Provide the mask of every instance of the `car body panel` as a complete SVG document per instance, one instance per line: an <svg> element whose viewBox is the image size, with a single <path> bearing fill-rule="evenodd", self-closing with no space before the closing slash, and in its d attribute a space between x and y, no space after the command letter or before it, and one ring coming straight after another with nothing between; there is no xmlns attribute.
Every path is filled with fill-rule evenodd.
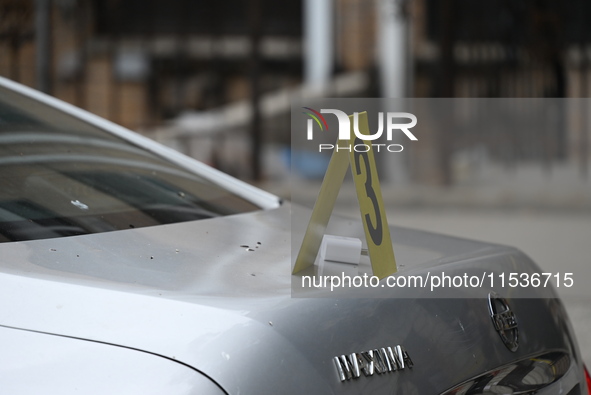
<svg viewBox="0 0 591 395"><path fill-rule="evenodd" d="M92 340L142 350L179 361L207 374L230 393L335 393L378 393L386 388L404 388L403 393L429 393L451 387L477 374L545 350L562 350L574 356L573 369L580 369L563 309L553 293L543 295L552 299L511 299L511 305L519 319L522 340L517 354L508 351L494 329L488 311L485 290L472 291L471 298L449 299L426 298L408 299L397 289L390 299L291 298L290 277L290 204L284 204L281 208L214 219L65 238L8 243L1 246L0 300L11 301L2 305L0 319L2 325ZM512 264L533 265L524 255L510 248L393 227L396 236L395 251L411 250L413 256L431 257L430 261L403 260L413 269L445 262L462 262L463 267L494 264L504 260ZM332 357L398 344L406 348L414 362L415 367L387 375L368 377L342 383L338 379ZM353 231L359 224L347 219L337 219L333 225L342 232ZM417 254L418 244L423 245L423 254ZM248 251L243 245L253 246L254 251Z"/></svg>
<svg viewBox="0 0 591 395"><path fill-rule="evenodd" d="M209 179L259 205L265 210L210 219L69 237L2 243L0 247L0 327L15 356L29 342L51 348L53 339L78 356L66 358L65 368L96 353L99 359L143 360L138 364L166 364L181 369L185 382L210 378L229 394L393 394L437 394L482 374L522 359L534 358L550 351L569 355L569 369L559 381L538 392L545 394L570 391L583 379L583 368L564 308L551 288L536 290L533 295L516 290L493 289L508 300L519 322L520 346L514 353L505 347L492 322L487 303L489 289L471 288L458 290L453 299L439 289L414 298L406 289L390 289L384 293L338 298L323 290L311 293L319 298L293 297L291 269L294 256L291 245L298 246L311 211L288 203L281 204L279 199L93 115L1 78L0 84L80 118ZM393 227L394 250L402 273L422 273L433 268L444 269L451 274L475 270L506 270L535 272L539 270L529 258L513 248ZM414 362L414 367L341 382L332 358L395 345L403 345ZM361 222L335 216L329 225L328 233L363 238ZM19 357L23 367L18 375L43 376L33 358L28 366L25 353ZM12 368L9 355L0 353L0 368L5 372Z"/></svg>
<svg viewBox="0 0 591 395"><path fill-rule="evenodd" d="M223 395L223 390L208 378L191 368L169 360L143 352L94 342L3 327L0 327L0 347L2 354L0 361L0 386L2 393L14 395L47 394L71 395L76 394L94 395L103 394L124 395L132 393L150 394Z"/></svg>

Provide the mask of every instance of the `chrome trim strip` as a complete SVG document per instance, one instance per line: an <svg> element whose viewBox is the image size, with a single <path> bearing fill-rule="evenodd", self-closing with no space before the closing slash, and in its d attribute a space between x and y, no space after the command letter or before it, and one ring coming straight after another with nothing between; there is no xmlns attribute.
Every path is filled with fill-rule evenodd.
<svg viewBox="0 0 591 395"><path fill-rule="evenodd" d="M565 375L571 366L571 358L566 352L558 351L553 351L527 358L502 366L465 381L440 394L441 395L470 395L493 394L532 394L555 382Z"/></svg>

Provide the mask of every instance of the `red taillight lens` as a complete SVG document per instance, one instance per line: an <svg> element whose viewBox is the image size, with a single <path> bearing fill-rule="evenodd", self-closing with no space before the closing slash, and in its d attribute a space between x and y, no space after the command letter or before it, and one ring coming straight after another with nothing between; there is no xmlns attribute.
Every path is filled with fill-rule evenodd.
<svg viewBox="0 0 591 395"><path fill-rule="evenodd" d="M588 371L586 367L586 365L584 368L585 376L587 387L587 393L590 395L591 395L591 376L590 376Z"/></svg>

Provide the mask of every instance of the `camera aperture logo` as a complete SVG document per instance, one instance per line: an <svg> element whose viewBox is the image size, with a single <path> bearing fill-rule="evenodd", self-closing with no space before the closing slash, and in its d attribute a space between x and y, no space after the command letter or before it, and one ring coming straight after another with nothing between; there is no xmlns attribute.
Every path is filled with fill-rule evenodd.
<svg viewBox="0 0 591 395"><path fill-rule="evenodd" d="M314 140L314 122L322 132L329 130L328 124L325 118L322 114L332 114L336 116L338 121L338 139L336 144L319 144L318 148L319 152L334 150L338 151L345 150L345 151L366 152L372 149L378 152L384 151L396 153L397 152L402 152L404 148L402 144L392 143L395 131L401 131L410 141L418 141L417 137L409 130L417 125L417 119L414 114L405 112L388 112L384 115L383 111L378 113L378 130L372 134L364 134L359 131L359 112L353 112L353 130L355 137L355 143L343 144L339 142L344 141L351 141L351 121L348 115L343 111L336 109L323 109L317 111L309 107L302 107L307 111L302 113L308 116L306 131L308 140ZM384 128L386 131L386 139L388 143L372 143L384 135ZM410 122L399 123L403 119L410 120ZM368 145L368 141L373 142Z"/></svg>

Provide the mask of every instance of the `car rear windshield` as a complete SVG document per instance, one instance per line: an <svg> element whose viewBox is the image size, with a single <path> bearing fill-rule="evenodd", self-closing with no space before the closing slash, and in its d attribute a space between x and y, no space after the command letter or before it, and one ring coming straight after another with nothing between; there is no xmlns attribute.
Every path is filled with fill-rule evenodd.
<svg viewBox="0 0 591 395"><path fill-rule="evenodd" d="M203 219L258 210L258 206L228 191L216 184L155 154L81 120L42 103L0 86L0 242L31 240L80 235Z"/></svg>

